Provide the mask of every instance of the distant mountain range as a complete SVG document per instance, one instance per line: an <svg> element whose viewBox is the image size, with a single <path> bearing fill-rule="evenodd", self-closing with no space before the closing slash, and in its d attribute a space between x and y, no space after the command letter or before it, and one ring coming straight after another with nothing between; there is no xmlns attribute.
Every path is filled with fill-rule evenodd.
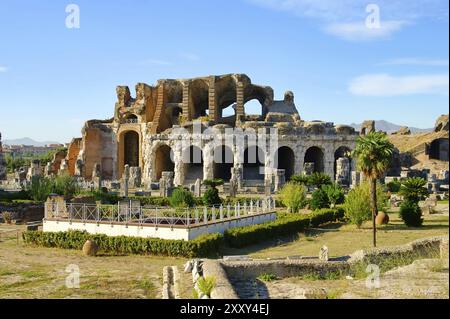
<svg viewBox="0 0 450 319"><path fill-rule="evenodd" d="M4 140L3 143L5 145L25 145L38 146L43 146L51 144L62 144L62 143L54 141L44 141L42 142L36 141L28 137L26 137L24 138Z"/></svg>
<svg viewBox="0 0 450 319"><path fill-rule="evenodd" d="M383 120L376 120L375 123L375 129L378 131L383 131L388 133L392 133L398 131L402 126L403 125L399 125ZM418 128L414 127L409 127L412 133L417 133L428 132L433 131L433 128L425 129ZM361 124L362 123L358 124L353 123L349 125L353 127L357 130L360 130Z"/></svg>

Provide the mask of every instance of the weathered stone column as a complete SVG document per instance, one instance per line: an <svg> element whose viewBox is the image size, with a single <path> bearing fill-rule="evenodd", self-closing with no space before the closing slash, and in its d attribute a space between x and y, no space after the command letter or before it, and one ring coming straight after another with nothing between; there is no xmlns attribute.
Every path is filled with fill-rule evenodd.
<svg viewBox="0 0 450 319"><path fill-rule="evenodd" d="M219 116L217 108L216 84L215 82L216 80L214 76L211 76L209 82L209 116L212 121L217 121Z"/></svg>
<svg viewBox="0 0 450 319"><path fill-rule="evenodd" d="M190 81L183 81L182 84L183 89L182 94L182 113L184 117L187 121L191 121L192 117L190 113L191 108L190 101Z"/></svg>
<svg viewBox="0 0 450 319"><path fill-rule="evenodd" d="M244 84L241 82L237 82L236 85L236 123L239 123L241 118L245 115L244 104Z"/></svg>
<svg viewBox="0 0 450 319"><path fill-rule="evenodd" d="M333 150L332 146L326 146L325 150L324 159L324 173L331 177L331 178L334 182L335 179L334 172L334 148Z"/></svg>
<svg viewBox="0 0 450 319"><path fill-rule="evenodd" d="M174 177L173 182L175 186L178 186L183 185L185 176L184 175L184 167L183 156L182 151L183 151L181 142L177 141L172 147L174 158Z"/></svg>
<svg viewBox="0 0 450 319"><path fill-rule="evenodd" d="M203 152L203 180L212 179L214 178L214 143L211 141L204 143Z"/></svg>
<svg viewBox="0 0 450 319"><path fill-rule="evenodd" d="M303 173L304 160L305 152L305 147L302 145L296 145L295 150L296 151L294 155L295 157L294 170L294 174L296 174L298 175Z"/></svg>

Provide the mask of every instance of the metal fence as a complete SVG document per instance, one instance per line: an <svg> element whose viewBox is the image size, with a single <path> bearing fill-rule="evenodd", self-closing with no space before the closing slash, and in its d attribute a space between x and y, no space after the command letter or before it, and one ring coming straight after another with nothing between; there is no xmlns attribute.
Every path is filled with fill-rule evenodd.
<svg viewBox="0 0 450 319"><path fill-rule="evenodd" d="M120 202L116 205L101 205L76 203L56 202L47 202L45 205L45 218L51 220L61 220L85 222L119 223L126 224L157 225L179 226L184 227L214 223L222 221L269 213L275 211L275 201L272 197L258 200L252 200L243 204L239 203L224 205L219 205L208 207L184 208L180 208L141 206L132 201Z"/></svg>

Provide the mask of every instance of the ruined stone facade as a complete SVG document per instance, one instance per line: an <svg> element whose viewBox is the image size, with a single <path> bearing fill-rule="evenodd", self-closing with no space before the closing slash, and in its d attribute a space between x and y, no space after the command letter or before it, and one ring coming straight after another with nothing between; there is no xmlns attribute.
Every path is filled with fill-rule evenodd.
<svg viewBox="0 0 450 319"><path fill-rule="evenodd" d="M294 94L290 91L286 92L283 100L275 101L272 87L252 84L250 78L244 74L230 74L221 76L213 76L175 80L171 79L159 80L154 87L140 82L136 86L136 96L132 97L128 86L118 86L116 90L117 96L113 118L109 120L93 120L86 122L82 130L82 138L73 140L68 151L68 171L73 175L80 175L90 181L96 163L102 168L100 174L104 180L121 180L125 165L140 168L142 184L147 187L159 182L164 172L174 172L174 185L191 185L198 179L223 178L227 184L233 175L239 187L254 185L265 185L265 181L273 181L284 172L284 177L287 181L294 174L302 174L307 170L326 173L334 179L336 175L336 164L338 159L344 157L349 158L349 170L355 170L355 163L348 156L356 145L357 132L349 126L317 121L308 122L301 119L294 102ZM216 136L224 133L227 129L242 130L252 129L269 133L269 129L277 129L277 151L272 155L263 147L256 146L259 142L246 139L241 146L227 144L224 137L218 145ZM255 99L261 107L258 115L250 115L246 109L247 103ZM212 128L215 132L210 139L200 136ZM173 136L180 128L191 134L182 134L175 140ZM251 148L257 152L256 161L250 161ZM191 163L185 158L197 153L201 154ZM179 141L189 139L189 152ZM340 176L352 176L350 172L338 172ZM200 133L195 131L195 125L200 127ZM221 161L222 157L228 157L228 161Z"/></svg>

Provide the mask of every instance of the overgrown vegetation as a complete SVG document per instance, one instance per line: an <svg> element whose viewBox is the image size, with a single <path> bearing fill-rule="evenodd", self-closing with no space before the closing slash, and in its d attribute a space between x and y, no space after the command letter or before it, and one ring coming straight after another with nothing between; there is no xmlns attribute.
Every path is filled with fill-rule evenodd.
<svg viewBox="0 0 450 319"><path fill-rule="evenodd" d="M355 225L359 228L365 221L370 220L371 216L370 191L370 185L366 182L356 187L349 192L345 200L344 206L346 219L347 218L350 223ZM377 185L376 190L377 205L381 210L386 207L387 197L381 185Z"/></svg>
<svg viewBox="0 0 450 319"><path fill-rule="evenodd" d="M398 193L400 190L401 186L401 182L400 182L396 179L394 179L394 180L386 184L387 190L392 193Z"/></svg>
<svg viewBox="0 0 450 319"><path fill-rule="evenodd" d="M277 276L275 274L269 273L264 273L260 275L256 278L259 279L261 281L266 282L270 282L276 280L277 280Z"/></svg>
<svg viewBox="0 0 450 319"><path fill-rule="evenodd" d="M170 205L175 208L182 208L193 207L194 205L194 198L192 193L188 190L181 186L175 189L169 199Z"/></svg>
<svg viewBox="0 0 450 319"><path fill-rule="evenodd" d="M306 194L306 187L300 184L289 182L284 185L279 194L280 198L283 203L287 208L288 212L293 213L298 213L299 210L305 206Z"/></svg>
<svg viewBox="0 0 450 319"><path fill-rule="evenodd" d="M67 174L61 175L48 177L38 176L33 177L30 184L28 185L26 190L28 193L30 198L36 201L45 201L49 195L53 193L55 194L62 195L68 198L72 197L80 192L80 189L75 179L71 176Z"/></svg>
<svg viewBox="0 0 450 319"><path fill-rule="evenodd" d="M207 296L210 297L211 295L212 290L215 288L216 284L216 278L212 276L207 276L205 277L199 277L196 283L197 283L197 286L201 293L202 294Z"/></svg>

